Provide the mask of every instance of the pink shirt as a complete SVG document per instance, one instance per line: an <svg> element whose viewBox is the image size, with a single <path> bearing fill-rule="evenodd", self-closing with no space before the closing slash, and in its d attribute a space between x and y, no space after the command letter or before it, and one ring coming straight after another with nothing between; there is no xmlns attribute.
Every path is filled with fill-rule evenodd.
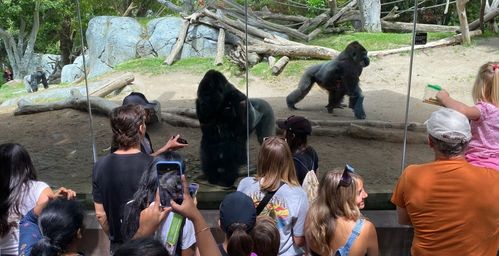
<svg viewBox="0 0 499 256"><path fill-rule="evenodd" d="M485 102L478 102L475 106L480 112L480 118L477 120L471 120L471 126L472 138L469 144L469 147L465 155L468 162L474 165L478 166L491 168L499 171L499 109L492 104Z"/></svg>

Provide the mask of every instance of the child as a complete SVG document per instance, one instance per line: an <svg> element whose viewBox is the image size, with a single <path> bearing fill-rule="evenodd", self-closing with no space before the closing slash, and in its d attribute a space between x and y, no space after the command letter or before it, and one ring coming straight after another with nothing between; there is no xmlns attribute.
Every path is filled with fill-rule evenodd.
<svg viewBox="0 0 499 256"><path fill-rule="evenodd" d="M439 102L446 107L453 109L462 113L471 121L472 137L467 151L464 156L468 162L474 165L499 170L499 108L499 62L489 62L481 66L474 85L472 94L475 105L471 107L450 97L447 91L443 90L437 93L436 97Z"/></svg>

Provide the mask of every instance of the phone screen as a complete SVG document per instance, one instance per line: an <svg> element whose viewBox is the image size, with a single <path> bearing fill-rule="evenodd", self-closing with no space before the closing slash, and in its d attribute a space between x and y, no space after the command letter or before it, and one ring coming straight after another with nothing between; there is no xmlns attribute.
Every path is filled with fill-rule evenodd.
<svg viewBox="0 0 499 256"><path fill-rule="evenodd" d="M158 184L160 200L161 206L165 207L169 207L171 205L170 202L171 199L175 201L176 203L181 204L183 200L183 193L181 179L182 172L181 169L181 163L177 161L159 161L156 165L157 174L158 178Z"/></svg>

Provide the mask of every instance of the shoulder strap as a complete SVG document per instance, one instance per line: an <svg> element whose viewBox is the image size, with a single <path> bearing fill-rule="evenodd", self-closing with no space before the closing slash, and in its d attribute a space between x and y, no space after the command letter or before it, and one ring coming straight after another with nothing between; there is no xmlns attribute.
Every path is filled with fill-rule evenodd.
<svg viewBox="0 0 499 256"><path fill-rule="evenodd" d="M272 191L267 191L267 192L262 200L261 200L256 209L256 215L258 216L263 210L273 196L279 189L284 183L282 181L277 189L278 190Z"/></svg>
<svg viewBox="0 0 499 256"><path fill-rule="evenodd" d="M339 248L338 250L340 253L340 255L344 255L342 254L348 255L351 247L359 235L365 221L365 219L361 218L357 220L355 225L346 243L343 247Z"/></svg>

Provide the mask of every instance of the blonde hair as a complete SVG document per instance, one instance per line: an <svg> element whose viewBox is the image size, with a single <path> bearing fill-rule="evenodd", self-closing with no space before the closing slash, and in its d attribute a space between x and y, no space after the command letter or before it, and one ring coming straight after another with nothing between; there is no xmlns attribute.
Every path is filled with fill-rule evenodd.
<svg viewBox="0 0 499 256"><path fill-rule="evenodd" d="M297 178L293 160L288 144L283 138L277 137L270 137L263 142L259 153L257 165L257 173L256 177L260 182L260 186L261 190L275 191L279 186L281 181L291 186L300 186Z"/></svg>
<svg viewBox="0 0 499 256"><path fill-rule="evenodd" d="M472 93L473 99L475 103L482 101L487 102L499 107L499 62L489 62L481 66L478 73L474 84Z"/></svg>
<svg viewBox="0 0 499 256"><path fill-rule="evenodd" d="M339 185L343 173L343 169L335 169L324 174L320 180L319 185L320 189L317 198L311 205L308 211L306 219L306 227L305 237L308 244L313 245L313 248L317 248L316 253L331 255L333 252L329 246L331 240L332 241L336 226L336 218L343 217L355 221L362 216L356 204L356 198L357 184L356 179L360 176L351 174L352 178L351 184L347 187Z"/></svg>

